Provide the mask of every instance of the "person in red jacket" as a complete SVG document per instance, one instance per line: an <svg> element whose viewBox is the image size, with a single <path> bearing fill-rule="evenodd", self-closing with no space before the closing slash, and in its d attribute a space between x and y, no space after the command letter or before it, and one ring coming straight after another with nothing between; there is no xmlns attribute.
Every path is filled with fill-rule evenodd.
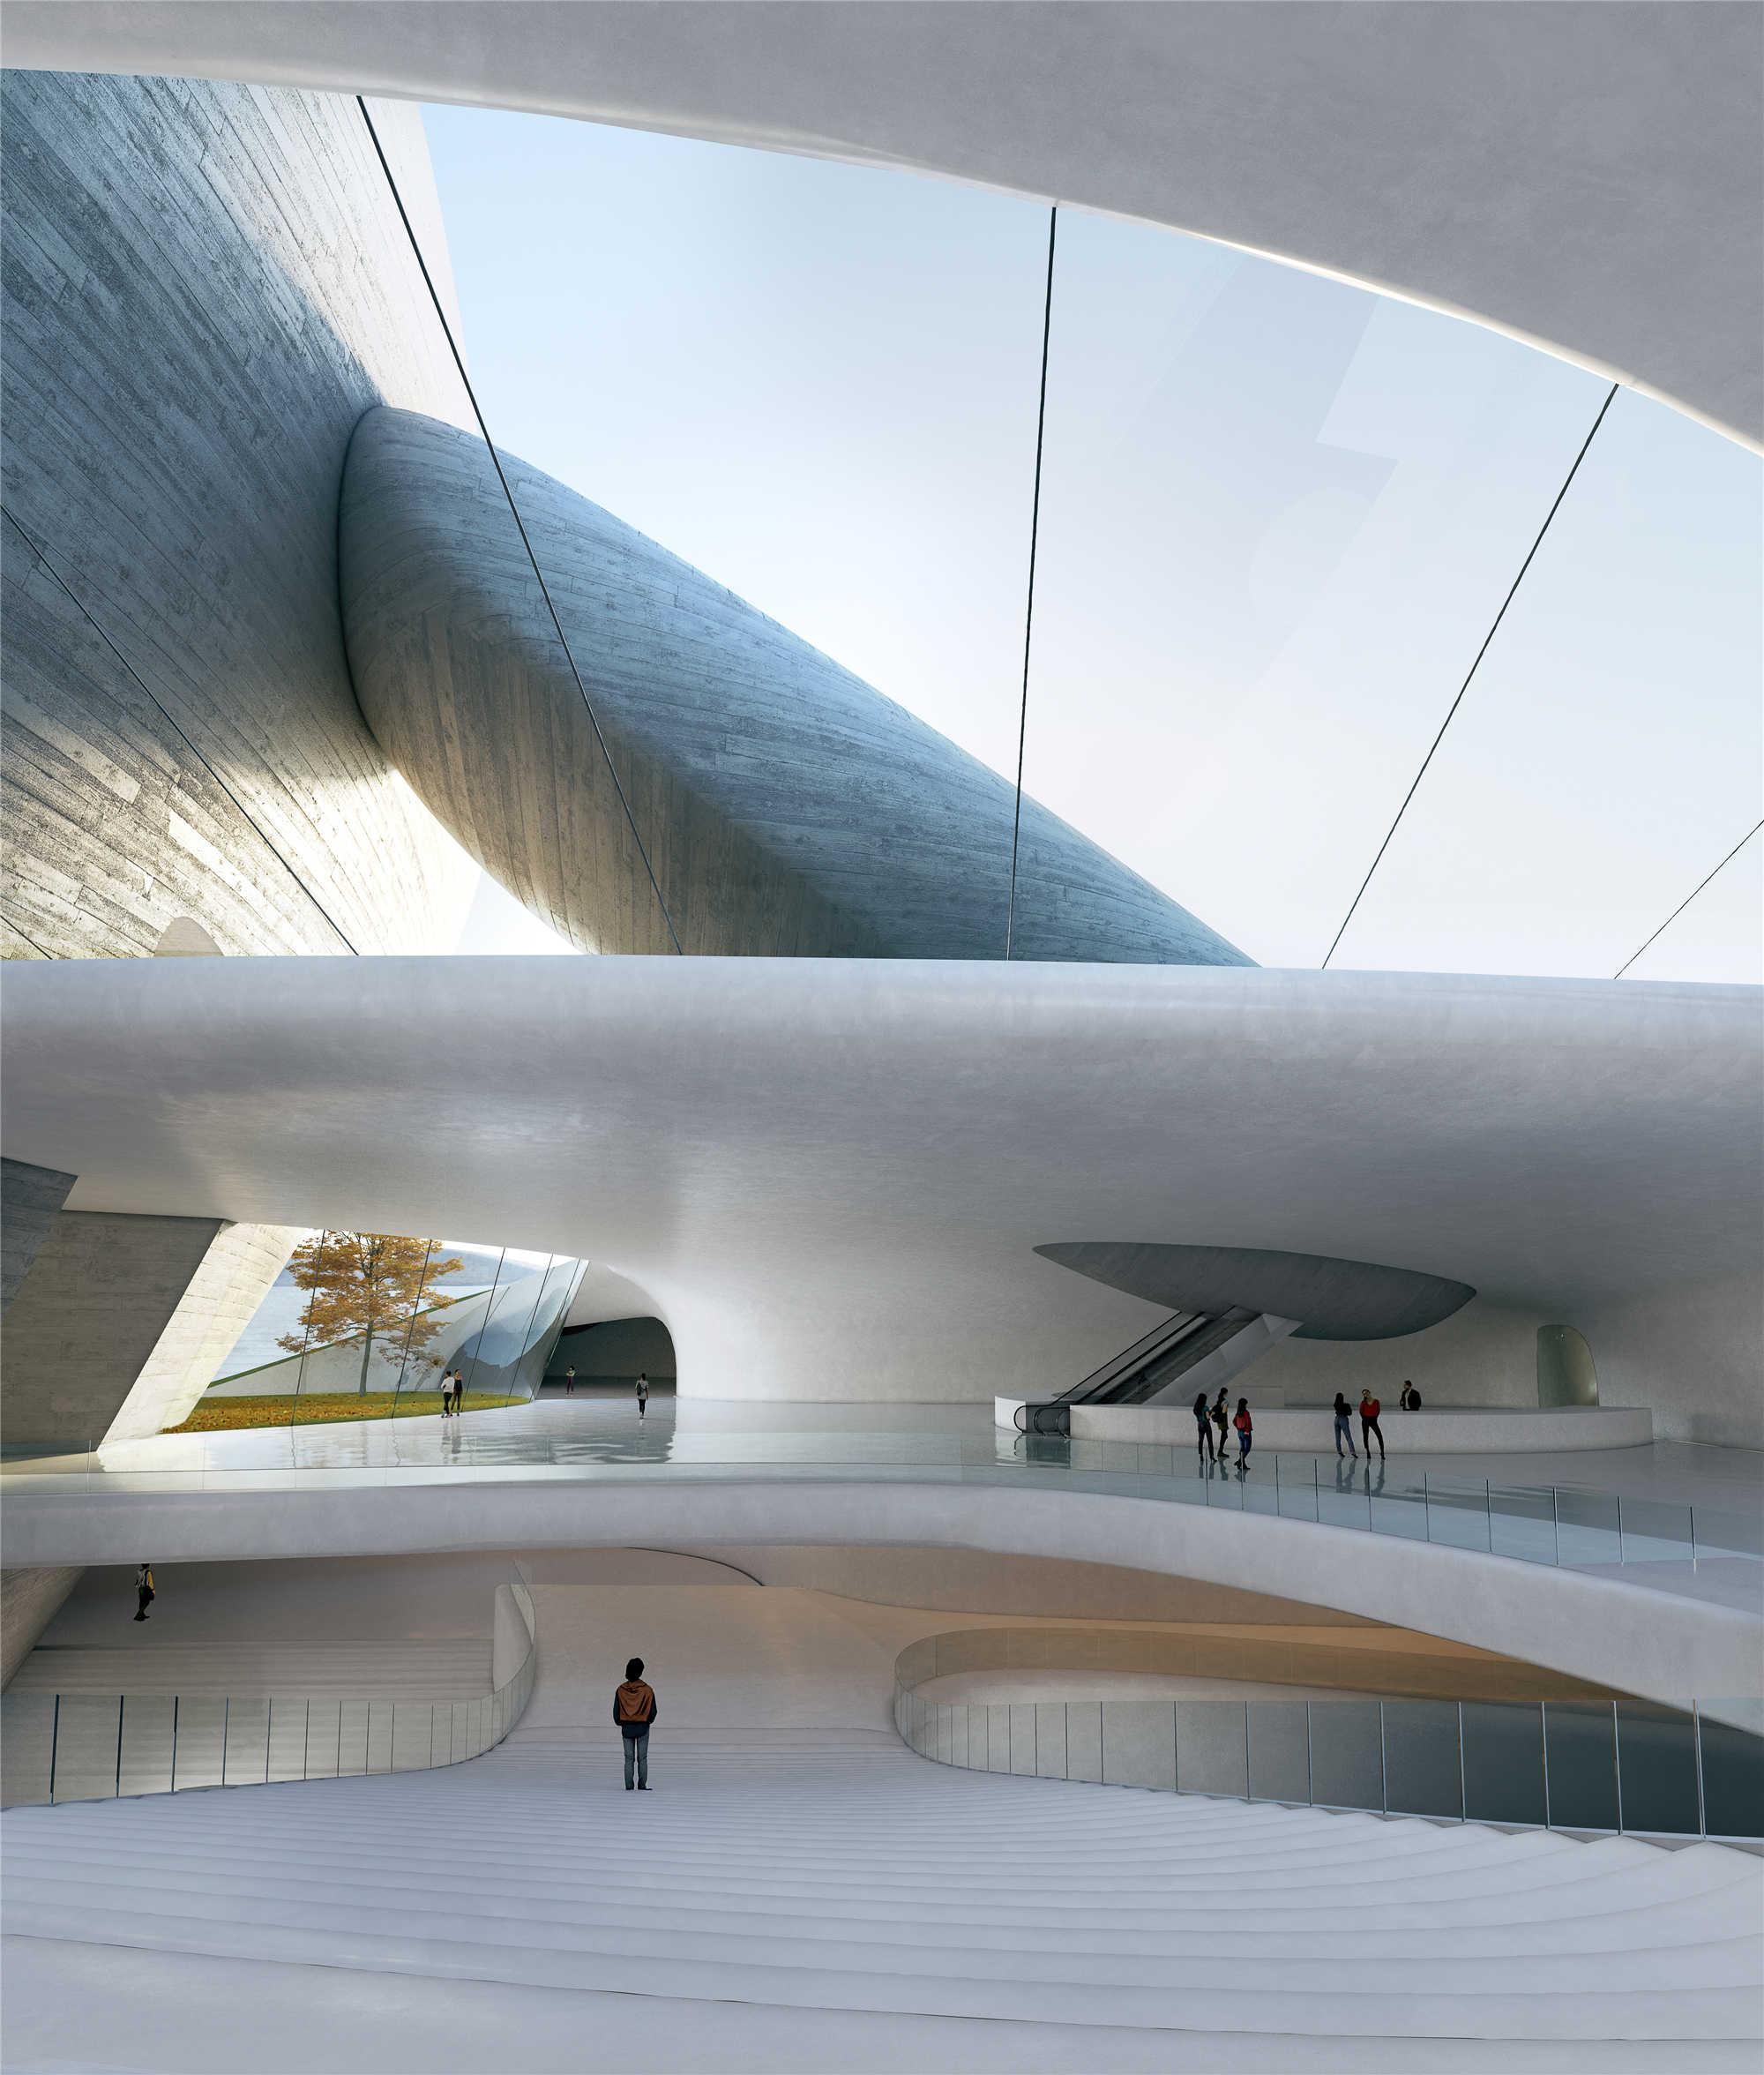
<svg viewBox="0 0 1764 2075"><path fill-rule="evenodd" d="M1252 1446L1253 1424L1246 1397L1240 1397L1232 1424L1237 1435L1239 1451L1237 1461L1240 1467L1245 1464Z"/></svg>
<svg viewBox="0 0 1764 2075"><path fill-rule="evenodd" d="M647 1757L649 1730L657 1718L656 1695L643 1679L644 1663L640 1658L633 1658L627 1662L625 1680L615 1691L613 1718L621 1733L624 1752L624 1783L626 1790L648 1791Z"/></svg>
<svg viewBox="0 0 1764 2075"><path fill-rule="evenodd" d="M1361 1425L1361 1442L1363 1450L1369 1460L1372 1438L1377 1438L1381 1461L1385 1456L1385 1447L1379 1422L1380 1402L1366 1387L1363 1390L1358 1408Z"/></svg>

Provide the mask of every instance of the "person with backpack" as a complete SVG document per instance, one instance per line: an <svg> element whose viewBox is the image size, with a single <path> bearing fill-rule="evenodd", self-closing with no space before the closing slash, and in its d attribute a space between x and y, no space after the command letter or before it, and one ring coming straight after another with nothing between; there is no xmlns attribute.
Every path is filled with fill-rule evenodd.
<svg viewBox="0 0 1764 2075"><path fill-rule="evenodd" d="M623 1740L625 1790L648 1791L648 1741L650 1729L657 1717L656 1697L653 1689L643 1680L644 1661L635 1656L627 1662L624 1682L616 1689L612 1715Z"/></svg>
<svg viewBox="0 0 1764 2075"><path fill-rule="evenodd" d="M1358 1408L1361 1424L1361 1443L1369 1461L1372 1437L1377 1439L1381 1461L1385 1455L1385 1447L1379 1422L1380 1402L1366 1387L1363 1391Z"/></svg>
<svg viewBox="0 0 1764 2075"><path fill-rule="evenodd" d="M133 1619L137 1622L143 1622L150 1618L148 1607L156 1597L153 1576L149 1563L142 1562L138 1568L135 1584L138 1596L138 1608Z"/></svg>
<svg viewBox="0 0 1764 2075"><path fill-rule="evenodd" d="M1343 1455L1342 1443L1346 1442L1348 1457L1357 1461L1357 1453L1354 1445L1351 1425L1352 1411L1343 1394L1338 1390L1334 1397L1333 1409L1335 1450L1339 1460Z"/></svg>
<svg viewBox="0 0 1764 2075"><path fill-rule="evenodd" d="M1237 1461L1240 1469L1246 1464L1252 1445L1253 1424L1246 1397L1240 1397L1232 1424L1237 1433L1239 1450Z"/></svg>
<svg viewBox="0 0 1764 2075"><path fill-rule="evenodd" d="M1213 1437L1212 1420L1206 1395L1203 1390L1193 1401L1192 1411L1197 1427L1197 1462L1216 1460Z"/></svg>

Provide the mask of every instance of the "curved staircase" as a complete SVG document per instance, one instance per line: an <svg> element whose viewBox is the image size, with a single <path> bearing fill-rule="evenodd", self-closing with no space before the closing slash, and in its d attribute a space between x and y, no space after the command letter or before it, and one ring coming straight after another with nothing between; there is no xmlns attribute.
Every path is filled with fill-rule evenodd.
<svg viewBox="0 0 1764 2075"><path fill-rule="evenodd" d="M482 2062L377 2061L366 2041L359 2066L601 2067L602 2020L569 2006L611 1992L641 1999L656 2068L749 2065L715 2056L730 2004L795 2013L793 2035L848 2066L905 2066L899 2034L876 2026L871 2049L839 2042L826 2026L851 2013L962 2020L963 2056L925 2066L1347 2066L1318 2053L1353 2041L1357 2066L1755 2067L1760 1988L1759 1861L1718 1846L1664 1850L1626 1839L1595 1842L956 1772L922 1761L874 1732L655 1732L654 1793L626 1795L612 1738L520 1730L493 1755L456 1769L12 1811L4 1824L10 1989L28 2002L34 1943L72 1942L206 1961L206 2001L225 1989L225 1963L275 1963L336 1995L340 1972L527 1990L519 2041L484 2040ZM1202 2036L1261 2037L1273 2058L1190 2059ZM1088 2061L1036 2057L1041 2026L1088 2041ZM575 2037L574 2058L547 2059L534 2022ZM252 2067L310 2067L293 2041ZM764 2065L813 2067L785 2049ZM978 2060L975 2028L1000 2028Z"/></svg>

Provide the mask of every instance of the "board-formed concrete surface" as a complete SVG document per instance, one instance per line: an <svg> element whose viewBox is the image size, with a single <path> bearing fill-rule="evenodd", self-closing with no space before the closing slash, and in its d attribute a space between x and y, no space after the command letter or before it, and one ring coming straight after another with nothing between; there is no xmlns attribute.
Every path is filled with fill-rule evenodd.
<svg viewBox="0 0 1764 2075"><path fill-rule="evenodd" d="M480 438L407 410L367 413L350 443L339 531L343 608L354 681L374 733L415 789L480 863L568 940L589 952L647 952L670 948L648 876L651 870L681 949L695 954L906 958L1016 958L1241 965L1252 963L1184 909L1031 799L1019 800L1013 784L691 565L526 461L503 454L508 492ZM511 491L570 647L566 656L507 508Z"/></svg>
<svg viewBox="0 0 1764 2075"><path fill-rule="evenodd" d="M26 959L142 955L196 929L223 954L434 950L450 945L462 915L470 870L399 780L361 717L348 678L336 593L336 506L347 441L363 410L387 400L455 418L464 394L361 112L350 98L168 78L106 78L8 71L4 80L4 506L0 543L7 637L4 786L6 832L5 950ZM386 110L382 132L445 284L446 259L417 111Z"/></svg>

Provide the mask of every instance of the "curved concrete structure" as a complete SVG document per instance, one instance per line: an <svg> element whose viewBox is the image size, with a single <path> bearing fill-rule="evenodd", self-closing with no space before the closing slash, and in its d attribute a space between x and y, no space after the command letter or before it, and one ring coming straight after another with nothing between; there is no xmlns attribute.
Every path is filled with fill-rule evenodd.
<svg viewBox="0 0 1764 2075"><path fill-rule="evenodd" d="M359 109L332 96L181 81L63 77L13 71L4 75L4 513L0 542L7 633L4 768L6 951L22 958L133 955L201 944L228 954L427 951L449 948L462 915L469 873L376 745L356 706L343 648L336 587L336 507L346 445L363 410L385 399L452 416L464 397ZM420 219L434 200L417 112L390 109L384 131Z"/></svg>
<svg viewBox="0 0 1764 2075"><path fill-rule="evenodd" d="M473 960L70 962L18 969L8 980L6 1157L81 1175L71 1207L407 1231L463 1229L611 1265L649 1292L674 1337L683 1393L712 1397L986 1398L1062 1389L1156 1322L1155 1309L1036 1257L1048 1234L1155 1230L1202 1240L1392 1263L1475 1285L1486 1300L1570 1320L1631 1317L1626 1333L1589 1323L1606 1403L1651 1406L1657 1433L1756 1443L1760 1031L1754 989L1199 968L759 959L502 960L492 992ZM1536 1402L1530 1335L1508 1403Z"/></svg>
<svg viewBox="0 0 1764 2075"><path fill-rule="evenodd" d="M1117 1790L1045 1777L1009 1708L996 1768L984 1776L922 1761L886 1727L892 1662L902 1642L946 1622L734 1580L681 1583L679 1560L647 1559L659 1584L536 1583L540 1678L523 1724L492 1756L466 1767L10 1812L4 1821L9 2061L214 2074L519 2067L542 2075L655 2067L690 2075L873 2071L1370 2070L1742 2070L1755 2063L1760 1966L1756 1860L1712 1844L1667 1853L1632 1838L1597 1840ZM626 1799L606 1701L636 1632L662 1705L651 1748L653 1796ZM1146 1710L1111 1708L1106 1778L1147 1770Z"/></svg>
<svg viewBox="0 0 1764 2075"><path fill-rule="evenodd" d="M698 954L983 959L1005 956L1017 813L1016 787L804 642L614 516L512 455L503 466L594 711L591 720L481 439L414 413L378 409L364 416L350 444L339 531L344 613L355 683L375 735L416 791L495 878L585 951L654 952L670 945L647 875L653 870L681 949ZM1177 904L1027 798L1010 946L1018 958L1222 964L1252 963Z"/></svg>
<svg viewBox="0 0 1764 2075"><path fill-rule="evenodd" d="M1558 0L1534 5L1047 4L355 4L348 6L11 0L7 62L78 70L191 73L519 108L793 151L920 169L1173 225L1475 318L1670 401L1752 444L1764 434L1764 246L1755 169L1764 105L1764 25L1752 6L1647 0L1617 8Z"/></svg>
<svg viewBox="0 0 1764 2075"><path fill-rule="evenodd" d="M1419 1332L1454 1315L1476 1294L1469 1285L1372 1263L1263 1250L1127 1242L1091 1241L1040 1245L1035 1253L1065 1268L1170 1309L1218 1315L1237 1308L1301 1322L1293 1331L1299 1339L1378 1340Z"/></svg>
<svg viewBox="0 0 1764 2075"><path fill-rule="evenodd" d="M1675 1706L1698 1702L1711 1718L1759 1729L1760 1628L1755 1612L1648 1591L1646 1584L1307 1521L1080 1489L1021 1488L858 1464L824 1479L795 1466L783 1480L731 1466L635 1481L514 1475L344 1472L338 1486L315 1472L190 1478L147 1478L137 1490L108 1477L71 1494L15 1487L8 1494L0 1539L7 1566L131 1562L150 1545L159 1562L393 1554L431 1549L742 1547L783 1541L950 1547L1135 1567L1332 1608L1439 1636Z"/></svg>

